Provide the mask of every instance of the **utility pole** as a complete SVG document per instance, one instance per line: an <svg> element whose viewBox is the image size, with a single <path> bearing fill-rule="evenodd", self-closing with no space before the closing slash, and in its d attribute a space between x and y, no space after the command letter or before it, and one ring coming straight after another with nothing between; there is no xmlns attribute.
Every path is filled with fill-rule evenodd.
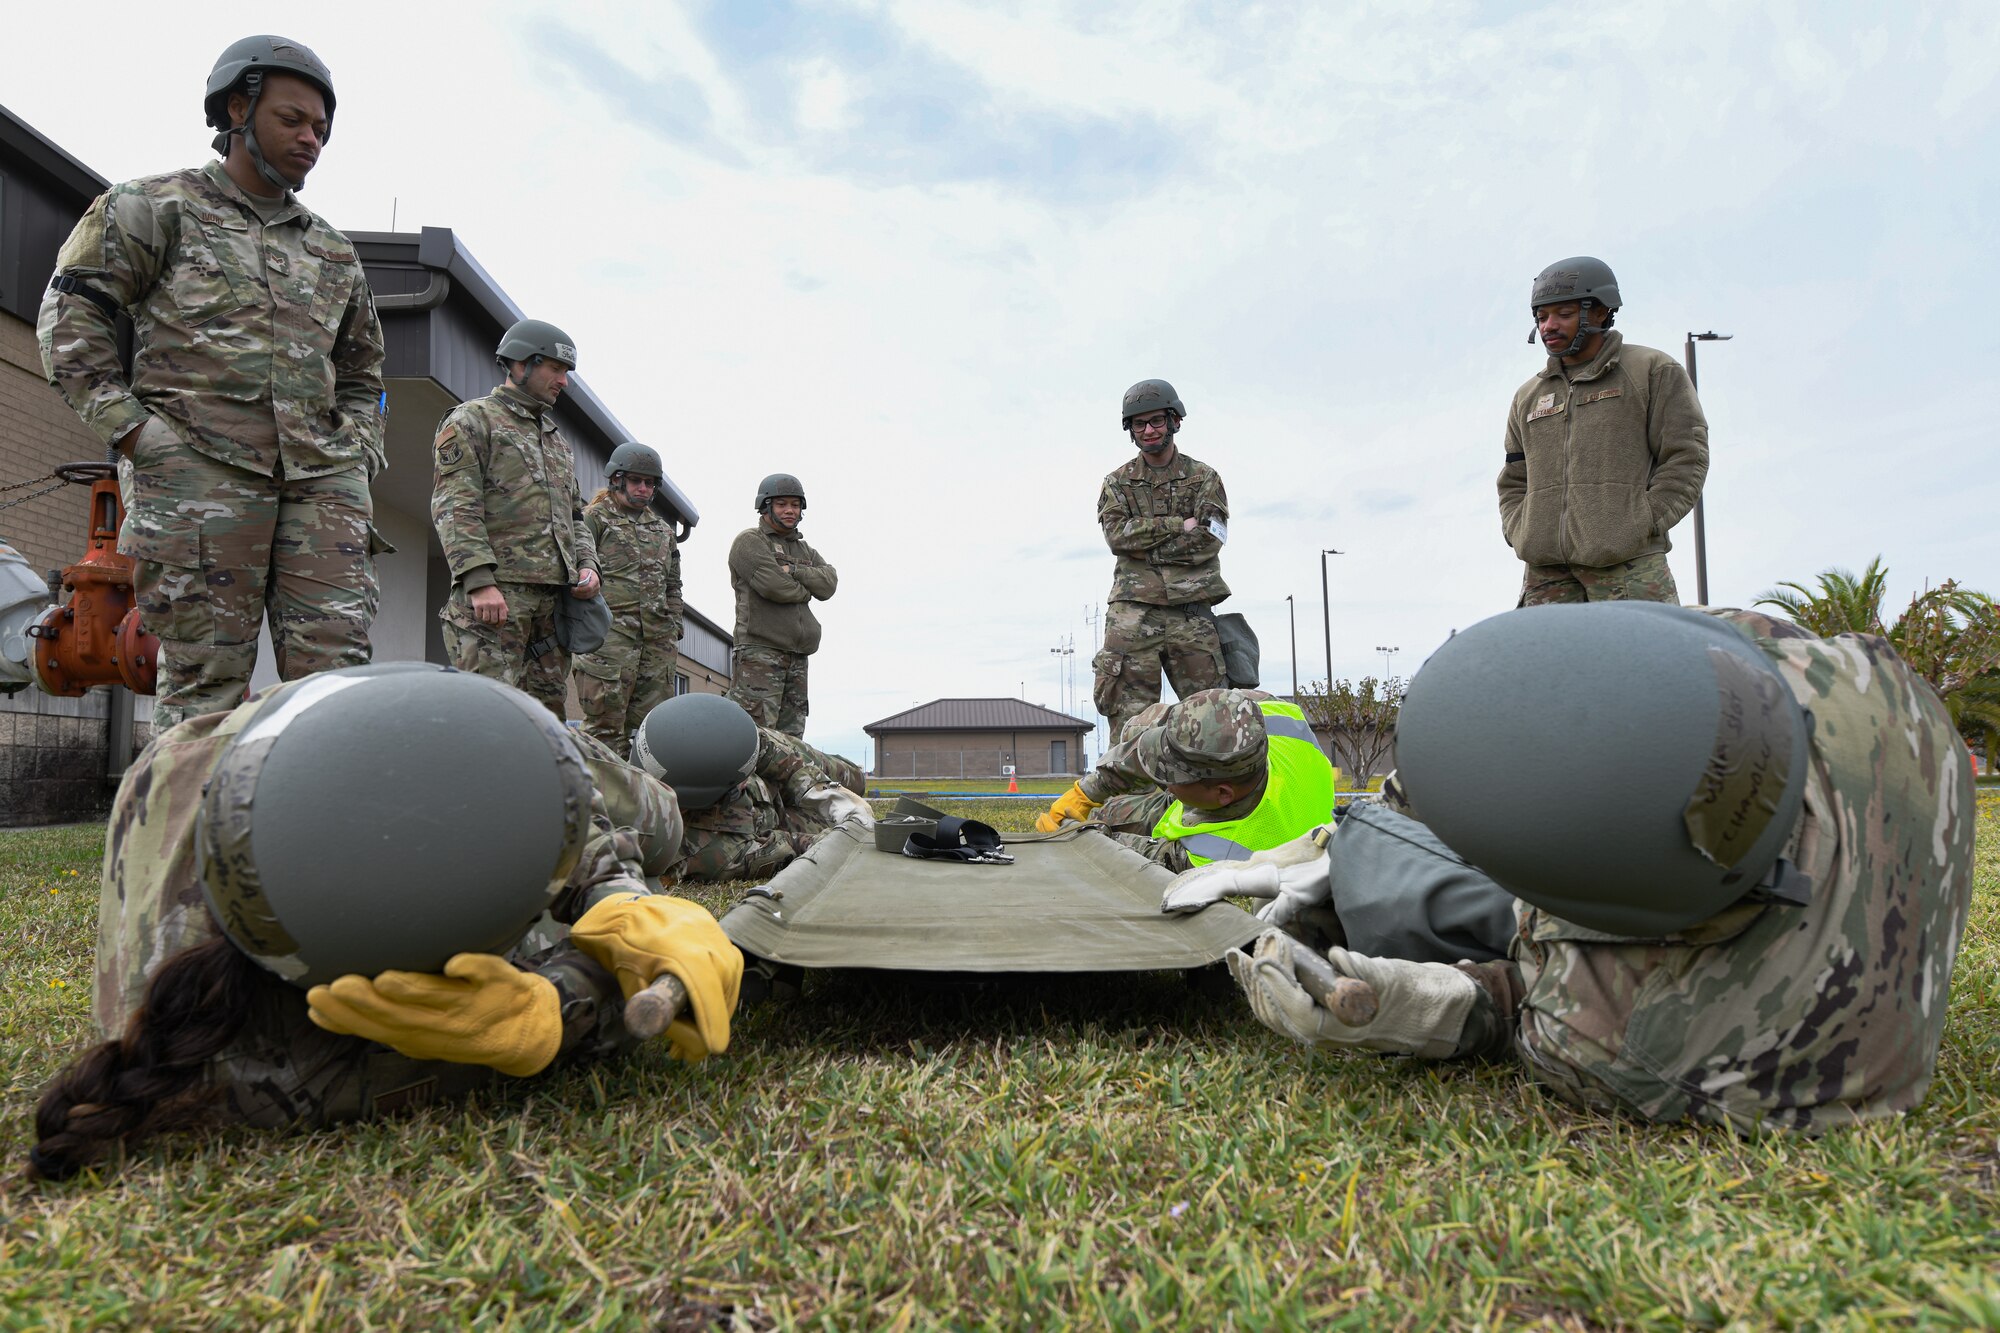
<svg viewBox="0 0 2000 1333"><path fill-rule="evenodd" d="M1330 598L1327 555L1340 555L1345 553L1333 548L1322 548L1321 553L1324 627L1325 631L1326 671L1326 685L1330 694L1332 679L1330 617Z"/></svg>
<svg viewBox="0 0 2000 1333"><path fill-rule="evenodd" d="M1296 617L1294 596L1288 594L1285 599L1288 605L1288 617L1290 624L1292 680L1292 702L1298 703L1300 696L1297 665Z"/></svg>
<svg viewBox="0 0 2000 1333"><path fill-rule="evenodd" d="M1697 586L1697 605L1709 605L1708 590L1703 497L1698 492L1693 509L1694 536ZM1690 331L1686 335L1685 360L1691 386L1698 393L1696 342L1732 340L1733 335L1723 335L1710 331L1698 334Z"/></svg>

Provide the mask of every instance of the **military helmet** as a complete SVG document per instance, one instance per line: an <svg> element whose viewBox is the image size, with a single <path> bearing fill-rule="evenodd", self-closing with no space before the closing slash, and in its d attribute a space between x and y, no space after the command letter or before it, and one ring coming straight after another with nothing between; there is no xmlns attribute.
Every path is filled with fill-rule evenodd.
<svg viewBox="0 0 2000 1333"><path fill-rule="evenodd" d="M515 323L506 330L496 350L496 361L503 366L513 362L535 363L538 359L558 361L573 371L577 365L576 349L572 339L562 330L547 321L524 319Z"/></svg>
<svg viewBox="0 0 2000 1333"><path fill-rule="evenodd" d="M760 482L756 497L755 508L758 513L764 513L773 499L787 496L799 498L802 511L807 506L804 488L795 476L788 474L771 474Z"/></svg>
<svg viewBox="0 0 2000 1333"><path fill-rule="evenodd" d="M281 687L261 699L214 764L197 815L196 857L207 904L227 937L260 965L300 987L392 969L435 973L458 952L504 953L559 895L581 856L590 831L593 785L578 749L559 720L529 696L490 679L423 663L394 663L324 672Z"/></svg>
<svg viewBox="0 0 2000 1333"><path fill-rule="evenodd" d="M1616 311L1622 307L1617 280L1610 267L1601 260L1586 255L1560 260L1541 271L1534 280L1531 296L1531 312L1543 306L1573 301L1590 301L1606 309Z"/></svg>
<svg viewBox="0 0 2000 1333"><path fill-rule="evenodd" d="M621 474L651 478L657 482L663 478L663 467L659 453L647 445L634 442L619 444L613 451L607 463L607 477L614 479Z"/></svg>
<svg viewBox="0 0 2000 1333"><path fill-rule="evenodd" d="M227 109L227 96L238 89L252 73L282 73L294 75L317 85L324 97L330 134L336 99L330 71L311 49L278 35L259 35L242 38L230 44L216 61L208 77L203 105L209 126L223 132L231 129Z"/></svg>
<svg viewBox="0 0 2000 1333"><path fill-rule="evenodd" d="M1656 938L1710 918L1765 883L1799 820L1807 777L1808 718L1773 665L1748 637L1726 622L1695 611L1650 602L1529 607L1490 618L1452 637L1418 671L1401 706L1396 739L1398 777L1414 813L1448 845L1516 896L1578 925L1629 937Z"/></svg>
<svg viewBox="0 0 2000 1333"><path fill-rule="evenodd" d="M684 810L700 810L715 805L752 774L757 763L760 741L758 727L741 706L724 696L690 692L664 701L649 711L633 739L633 761L674 790Z"/></svg>
<svg viewBox="0 0 2000 1333"><path fill-rule="evenodd" d="M1134 417L1162 410L1172 413L1176 418L1185 418L1186 410L1174 387L1164 379L1148 379L1135 384L1126 390L1122 402L1122 428L1129 431ZM1171 423L1170 432L1177 428L1177 423Z"/></svg>
<svg viewBox="0 0 2000 1333"><path fill-rule="evenodd" d="M1233 689L1213 689L1196 692L1169 708L1160 723L1136 737L1134 759L1149 778L1163 786L1240 779L1262 770L1268 755L1268 734L1260 708L1249 697Z"/></svg>

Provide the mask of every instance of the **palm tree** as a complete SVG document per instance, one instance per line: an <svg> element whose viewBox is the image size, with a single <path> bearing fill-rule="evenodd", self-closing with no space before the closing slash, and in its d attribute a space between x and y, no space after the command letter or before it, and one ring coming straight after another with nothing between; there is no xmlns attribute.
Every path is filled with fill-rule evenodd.
<svg viewBox="0 0 2000 1333"><path fill-rule="evenodd" d="M2000 731L2000 610L1991 597L1948 580L1917 593L1893 625L1884 627L1880 613L1887 573L1878 554L1859 577L1836 567L1817 575L1818 590L1788 580L1762 595L1756 605L1775 607L1803 628L1821 635L1855 632L1885 635L1899 656L1936 690L1956 726L1968 741L1981 741Z"/></svg>
<svg viewBox="0 0 2000 1333"><path fill-rule="evenodd" d="M1878 554L1859 578L1843 568L1831 568L1818 575L1818 591L1789 580L1762 594L1754 604L1775 607L1800 626L1823 637L1846 632L1885 634L1879 611L1886 587L1886 571Z"/></svg>

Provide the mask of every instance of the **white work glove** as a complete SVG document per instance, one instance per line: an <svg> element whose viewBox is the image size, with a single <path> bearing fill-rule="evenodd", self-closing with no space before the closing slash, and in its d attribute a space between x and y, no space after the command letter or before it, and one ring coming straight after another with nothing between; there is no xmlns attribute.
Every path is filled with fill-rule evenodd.
<svg viewBox="0 0 2000 1333"><path fill-rule="evenodd" d="M1254 1016L1266 1026L1301 1043L1318 1048L1360 1049L1432 1059L1446 1059L1455 1052L1477 994L1477 985L1468 975L1446 964L1375 958L1334 947L1326 955L1335 975L1365 981L1375 994L1374 1015L1365 1022L1348 1023L1316 1002L1299 980L1299 956L1306 948L1275 929L1258 938L1252 955L1233 949L1225 956L1230 970L1244 990Z"/></svg>
<svg viewBox="0 0 2000 1333"><path fill-rule="evenodd" d="M1179 873L1162 896L1162 913L1194 912L1230 896L1250 897L1267 903L1256 915L1267 923L1285 929L1309 909L1328 906L1331 897L1329 844L1334 826L1326 824L1276 848L1259 851L1244 861L1215 862Z"/></svg>
<svg viewBox="0 0 2000 1333"><path fill-rule="evenodd" d="M838 824L846 820L855 820L864 828L873 828L875 821L870 807L864 799L850 790L837 784L825 783L810 788L801 798L801 804L830 824Z"/></svg>

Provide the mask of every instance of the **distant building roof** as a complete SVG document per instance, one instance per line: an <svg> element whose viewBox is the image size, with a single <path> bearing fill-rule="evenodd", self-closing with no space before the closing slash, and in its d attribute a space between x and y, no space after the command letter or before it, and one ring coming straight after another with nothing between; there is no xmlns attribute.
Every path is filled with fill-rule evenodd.
<svg viewBox="0 0 2000 1333"><path fill-rule="evenodd" d="M1046 730L1072 732L1094 730L1096 723L1014 698L942 698L866 725L862 730L871 736L886 732L930 731L1017 731Z"/></svg>

